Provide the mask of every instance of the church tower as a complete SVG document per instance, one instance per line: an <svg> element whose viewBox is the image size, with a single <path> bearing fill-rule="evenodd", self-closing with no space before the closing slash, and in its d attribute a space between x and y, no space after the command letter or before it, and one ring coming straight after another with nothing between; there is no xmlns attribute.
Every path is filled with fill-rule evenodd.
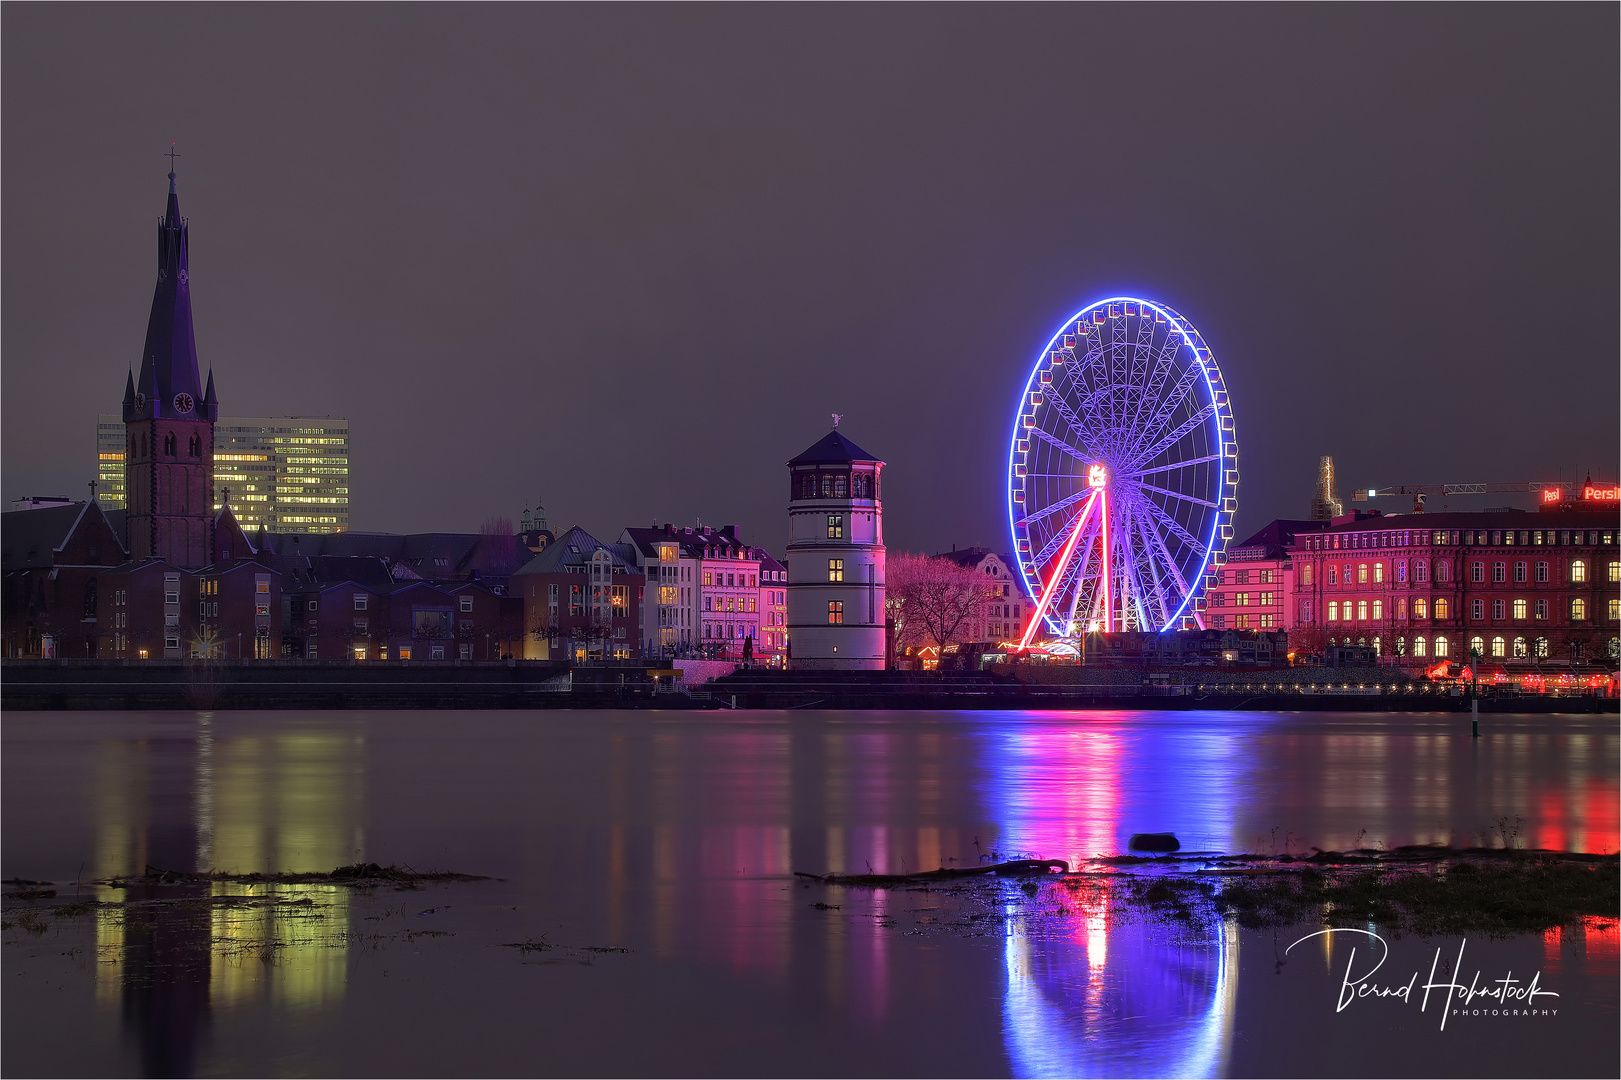
<svg viewBox="0 0 1621 1080"><path fill-rule="evenodd" d="M884 463L834 430L790 462L787 616L789 636L789 667L793 670L882 670L886 667L885 550L882 527L881 472Z"/></svg>
<svg viewBox="0 0 1621 1080"><path fill-rule="evenodd" d="M189 571L210 563L210 516L213 486L213 429L218 410L211 370L205 388L201 384L194 340L189 288L188 225L179 212L174 170L170 172L166 212L158 226L158 273L139 374L127 380L122 412L126 427L127 545L133 559L157 557Z"/></svg>

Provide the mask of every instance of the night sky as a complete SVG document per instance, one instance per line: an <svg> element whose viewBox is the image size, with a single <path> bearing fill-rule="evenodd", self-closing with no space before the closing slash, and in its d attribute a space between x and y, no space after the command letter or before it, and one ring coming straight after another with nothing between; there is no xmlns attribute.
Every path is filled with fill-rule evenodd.
<svg viewBox="0 0 1621 1080"><path fill-rule="evenodd" d="M1002 483L1011 417L1034 355L1068 313L1101 296L1137 292L1176 307L1204 332L1232 389L1241 455L1239 538L1274 517L1305 517L1318 454L1335 455L1345 489L1406 482L1547 479L1579 469L1614 478L1618 454L1618 7L1594 5L201 6L10 5L3 9L3 496L87 493L96 413L116 411L145 334L170 140L178 142L181 207L192 223L191 272L199 354L215 371L223 415L335 414L352 419L352 526L383 531L466 530L544 500L554 528L578 523L605 539L654 521L729 523L779 553L786 539L786 460L819 438L839 411L844 434L889 462L884 499L891 548L1008 547Z"/></svg>

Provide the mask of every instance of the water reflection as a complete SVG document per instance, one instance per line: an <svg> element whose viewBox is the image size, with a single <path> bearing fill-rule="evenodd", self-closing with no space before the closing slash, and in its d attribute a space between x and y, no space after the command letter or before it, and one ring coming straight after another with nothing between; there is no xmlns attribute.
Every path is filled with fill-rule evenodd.
<svg viewBox="0 0 1621 1080"><path fill-rule="evenodd" d="M355 736L294 731L267 736L226 734L205 713L190 736L103 740L95 747L95 877L100 880L127 879L124 887L96 886L95 932L97 1004L120 1010L137 1043L146 1075L190 1075L195 1069L198 1044L214 1010L266 1003L279 1010L323 1009L343 999L349 939L349 891L334 886L209 882L161 885L142 882L148 871L303 872L325 870L363 858L359 775L364 744Z"/></svg>
<svg viewBox="0 0 1621 1080"><path fill-rule="evenodd" d="M1015 1076L1159 1076L1204 1077L1224 1075L1232 1038L1237 986L1239 936L1236 926L1216 924L1194 940L1139 921L1112 919L1113 894L1102 891L1056 927L1046 918L1036 927L1016 907L1009 906L1006 918L1004 1032L1008 1056Z"/></svg>

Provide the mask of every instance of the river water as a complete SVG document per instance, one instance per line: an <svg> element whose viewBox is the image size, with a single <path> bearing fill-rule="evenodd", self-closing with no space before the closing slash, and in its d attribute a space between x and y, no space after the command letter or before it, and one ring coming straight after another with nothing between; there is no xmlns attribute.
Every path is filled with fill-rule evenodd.
<svg viewBox="0 0 1621 1080"><path fill-rule="evenodd" d="M936 891L838 889L794 877L794 871L895 873L1018 855L1077 861L1123 851L1132 832L1175 831L1185 850L1274 853L1442 842L1615 853L1618 841L1618 733L1614 716L1488 716L1476 741L1458 716L1222 713L638 713L634 712L10 713L3 722L3 877L52 882L57 894L23 919L11 900L4 935L3 1071L8 1075L475 1075L1340 1076L1615 1075L1619 936L1614 918L1500 941L1339 934L1294 942L1317 927L1275 931L1171 924L1133 913L1108 887L1072 894L1010 882ZM313 871L366 861L489 876L410 890L218 883L147 890L75 884L161 870ZM1436 970L1540 985L1536 1000L1443 1007L1444 990L1337 1004L1344 975L1389 947L1374 983L1425 985Z"/></svg>

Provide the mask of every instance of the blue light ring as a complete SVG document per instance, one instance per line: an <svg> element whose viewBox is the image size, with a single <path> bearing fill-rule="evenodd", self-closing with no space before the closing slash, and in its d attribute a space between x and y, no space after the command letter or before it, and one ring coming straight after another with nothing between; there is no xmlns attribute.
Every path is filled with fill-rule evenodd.
<svg viewBox="0 0 1621 1080"><path fill-rule="evenodd" d="M1221 533L1224 524L1230 532L1234 513L1225 509L1230 498L1236 509L1236 482L1229 482L1229 472L1236 472L1236 420L1230 440L1222 420L1232 417L1231 398L1212 351L1195 328L1173 308L1139 297L1115 296L1091 303L1070 315L1044 345L1030 371L1016 410L1009 446L1007 510L1010 534L1014 542L1014 557L1026 596L1033 602L1039 601L1039 578L1032 582L1033 565L1028 567L1019 549L1019 540L1030 541L1027 527L1022 535L1015 515L1014 487L1027 489L1030 451L1026 451L1026 476L1020 479L1014 472L1017 450L1027 409L1033 418L1038 407L1030 404L1030 394L1041 392L1040 373L1051 368L1051 356L1056 351L1065 352L1073 361L1076 349L1060 342L1070 328L1099 307L1130 301L1163 317L1174 333L1180 334L1200 369L1212 413L1214 440L1218 449L1217 509L1205 541L1207 553L1189 584L1189 594L1161 630L1172 629L1202 591L1207 570L1217 563L1218 554L1224 560L1227 538ZM1060 631L1052 615L1044 615L1052 631ZM1217 384L1224 400L1217 400ZM1227 448L1230 442L1235 449L1229 454Z"/></svg>

